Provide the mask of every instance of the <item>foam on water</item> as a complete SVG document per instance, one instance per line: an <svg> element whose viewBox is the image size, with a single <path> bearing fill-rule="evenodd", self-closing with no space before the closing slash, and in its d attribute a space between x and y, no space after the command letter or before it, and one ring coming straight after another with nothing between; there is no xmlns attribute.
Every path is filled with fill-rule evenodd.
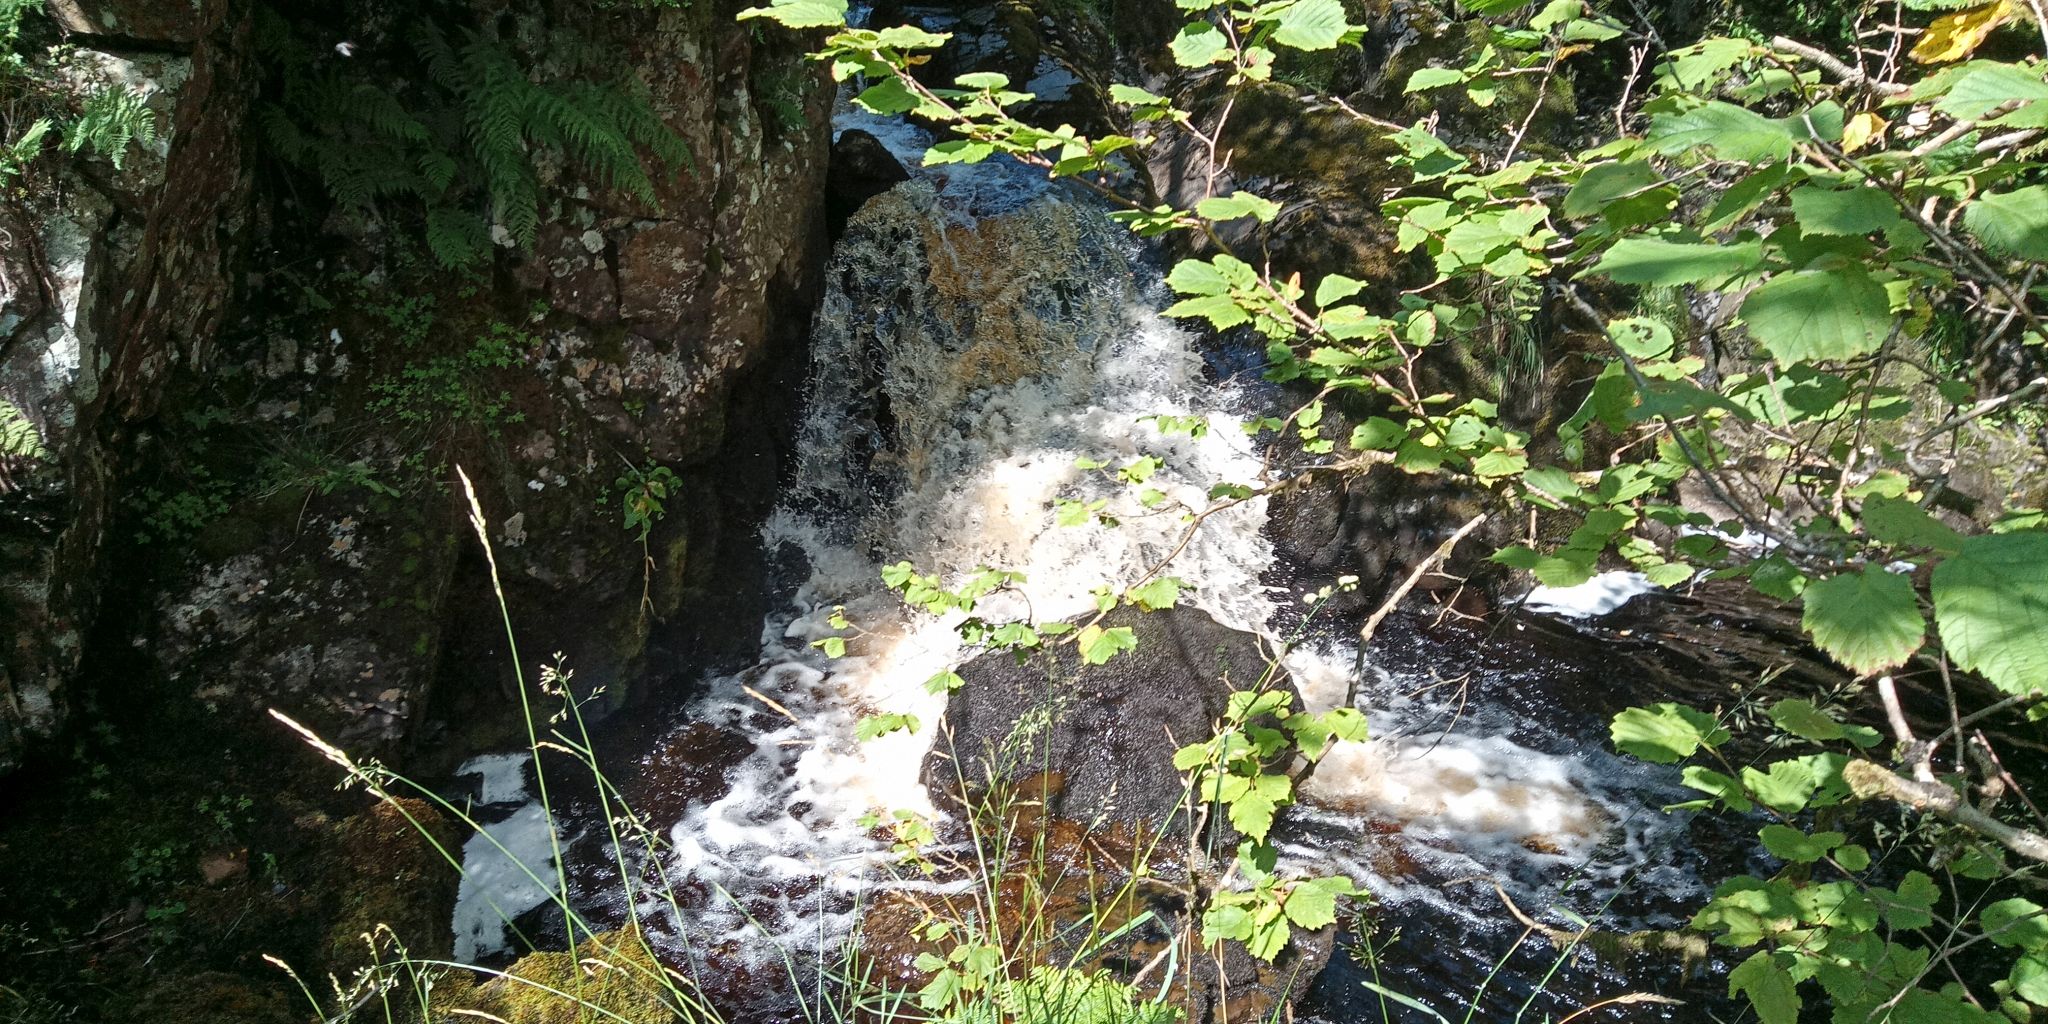
<svg viewBox="0 0 2048 1024"><path fill-rule="evenodd" d="M1092 610L1094 586L1128 584L1174 549L1184 528L1178 515L1145 509L1133 488L1075 466L1082 455L1118 466L1145 454L1164 461L1148 485L1198 509L1212 480L1252 480L1260 465L1226 392L1207 385L1191 338L1156 315L1167 297L1149 288L1130 237L1096 212L1043 192L1012 212L969 226L955 217L941 188L917 181L873 201L835 252L831 289L814 326L814 365L794 487L764 529L769 547L799 550L811 574L764 630L762 664L718 682L692 717L740 728L765 721L756 691L794 714L773 717L721 800L691 808L670 830L673 875L724 888L746 912L691 921L698 936L742 940L768 957L775 947L750 934L759 925L785 939L814 932L847 908L843 897L881 878L883 850L859 820L875 810L932 811L918 774L945 699L924 692L924 680L965 660L953 619L907 614L879 582L881 566L903 558L956 582L985 564L1025 574L1018 592L984 600L981 615L1061 619ZM1194 602L1239 628L1258 628L1272 611L1257 576L1271 558L1259 501L1217 515L1174 564ZM1055 498L1107 499L1122 528L1057 526ZM854 739L860 717L881 712L914 714L924 728L863 743ZM1138 418L1157 413L1208 416L1212 427L1203 438L1166 437ZM860 629L841 659L826 661L809 644L836 632L827 621L839 606Z"/></svg>
<svg viewBox="0 0 2048 1024"><path fill-rule="evenodd" d="M1633 598L1660 589L1640 572L1610 571L1597 574L1584 582L1570 587L1536 586L1526 597L1522 606L1531 611L1571 618L1587 618L1605 615L1617 609Z"/></svg>
<svg viewBox="0 0 2048 1024"><path fill-rule="evenodd" d="M770 551L798 554L809 575L762 628L760 662L744 673L712 680L687 717L752 739L722 798L690 805L666 830L673 848L662 868L675 882L721 894L669 926L763 962L851 930L856 895L887 878L887 847L861 820L877 810L932 811L918 773L946 698L925 693L923 682L966 658L950 621L905 612L879 581L881 567L904 558L955 583L985 564L1026 574L1019 591L984 600L986 618L1065 619L1094 609L1094 587L1130 584L1182 541L1181 505L1201 508L1214 481L1252 482L1261 463L1242 429L1243 396L1207 381L1194 339L1156 315L1170 299L1127 232L1011 166L912 181L869 202L835 249L813 333L813 361L792 486L763 530ZM1288 849L1289 858L1367 881L1383 899L1443 900L1432 881L1489 873L1533 893L1572 871L1617 873L1639 865L1655 842L1633 770L1597 750L1558 754L1530 750L1496 729L1465 727L1439 741L1427 727L1443 708L1403 697L1413 682L1376 668L1361 692L1376 738L1337 750L1304 789L1317 841ZM1231 627L1265 632L1275 606L1260 577L1272 561L1263 500L1213 515L1172 563L1192 602ZM1334 707L1350 686L1350 654L1298 651L1288 662L1311 707ZM1144 454L1163 460L1150 485L1169 497L1161 511L1143 507L1134 488L1075 466L1081 455L1118 466ZM500 906L539 903L474 840L466 849L478 893L492 892ZM1105 500L1122 527L1058 527L1054 499ZM839 124L870 129L904 155L922 151L916 128L842 111ZM478 917L489 904L469 897L456 921L467 950L486 950L503 937ZM854 738L862 716L885 712L915 715L923 728L863 743ZM535 831L524 809L493 835L546 861L545 826ZM858 626L842 659L827 660L809 644L837 632L828 621L838 607ZM1207 417L1204 437L1167 437L1139 418L1157 414ZM1372 852L1388 830L1416 871L1393 871ZM506 766L474 765L495 793ZM633 909L657 923L668 909L651 903Z"/></svg>

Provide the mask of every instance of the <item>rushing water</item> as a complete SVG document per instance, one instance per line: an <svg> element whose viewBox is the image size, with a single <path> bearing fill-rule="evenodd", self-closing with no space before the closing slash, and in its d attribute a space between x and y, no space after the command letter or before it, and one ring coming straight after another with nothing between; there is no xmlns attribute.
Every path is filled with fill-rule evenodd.
<svg viewBox="0 0 2048 1024"><path fill-rule="evenodd" d="M955 579L983 564L1024 573L1027 583L983 609L989 617L1065 618L1093 607L1092 587L1130 583L1175 547L1182 521L1139 505L1134 489L1075 465L1084 456L1114 465L1148 454L1164 463L1150 483L1175 503L1202 507L1210 483L1251 481L1260 458L1240 426L1268 397L1214 370L1197 339L1156 314L1169 301L1150 256L1094 204L1045 185L1022 168L998 164L924 174L867 204L835 250L816 328L795 481L762 534L772 553L803 568L781 608L762 624L758 664L714 680L619 775L641 811L657 816L670 848L656 870L681 888L683 921L657 899L626 909L605 886L603 829L588 820L561 835L578 895L617 918L630 912L718 961L710 972L773 982L795 961L800 976L854 929L860 895L889 880L885 848L862 817L879 810L932 811L917 772L946 698L925 693L923 681L966 657L949 621L905 613L878 580L881 566L903 559ZM1308 1009L1335 1021L1382 1014L1357 982L1374 976L1452 1011L1517 939L1503 895L1530 913L1598 914L1609 900L1646 909L1602 923L1623 928L1674 923L1667 910L1697 891L1684 821L1656 810L1676 796L1668 776L1605 754L1593 719L1544 705L1540 692L1573 670L1539 659L1534 668L1485 663L1484 642L1396 621L1359 690L1375 737L1337 750L1308 783L1285 853L1296 865L1351 875L1376 894L1377 974L1340 953ZM1172 564L1193 602L1229 626L1276 635L1298 625L1301 592L1326 584L1275 565L1261 501L1212 517ZM525 799L519 761L493 758L466 765L497 809L490 839L474 841L456 925L463 956L503 949L501 920L538 906L542 893L498 848L539 858L541 882L554 880L545 821ZM1356 656L1334 622L1290 655L1288 665L1311 706L1334 706L1349 688ZM1553 983L1565 999L1588 999L1622 982L1616 967L1578 955ZM1108 499L1121 528L1056 526L1055 498ZM916 715L923 730L856 742L858 719L881 711ZM812 647L838 608L860 628L843 658L828 661ZM1532 949L1494 990L1518 1002L1552 957ZM1205 435L1167 437L1141 418L1155 413L1206 417ZM848 117L908 155L922 147L914 129Z"/></svg>

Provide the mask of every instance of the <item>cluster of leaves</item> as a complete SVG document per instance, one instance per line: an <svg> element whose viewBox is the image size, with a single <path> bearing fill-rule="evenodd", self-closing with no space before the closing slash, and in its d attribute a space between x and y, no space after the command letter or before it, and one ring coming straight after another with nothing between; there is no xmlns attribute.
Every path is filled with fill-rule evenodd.
<svg viewBox="0 0 2048 1024"><path fill-rule="evenodd" d="M341 210L368 220L397 210L422 218L428 248L445 267L474 266L496 242L530 247L541 223L542 181L535 162L541 154L576 161L602 184L654 203L655 192L643 148L664 168L690 166L687 144L665 125L630 80L538 82L507 40L483 29L467 29L452 38L432 21L411 22L402 34L411 55L385 58L366 50L342 55L305 37L286 16L262 7L258 42L279 73L280 89L259 115L275 156L318 175ZM399 62L424 73L407 88L389 88L376 77Z"/></svg>
<svg viewBox="0 0 2048 1024"><path fill-rule="evenodd" d="M1201 249L1167 276L1180 299L1168 313L1267 340L1271 378L1313 386L1309 402L1255 426L1293 439L1306 464L1339 471L1385 465L1480 487L1507 508L1548 510L1578 524L1566 536L1505 547L1493 557L1555 586L1579 583L1618 560L1671 587L1699 577L1744 578L1764 595L1804 604L1804 626L1818 647L1861 676L1924 658L2021 695L2048 688L2048 543L2040 512L1997 497L1966 529L1941 512L1960 427L2013 412L2042 389L1944 373L1923 337L1959 329L1975 354L2016 348L2036 362L2048 337L2039 264L2048 258L2048 101L2043 61L1979 57L1988 39L2046 32L2021 3L1903 0L1912 24L1852 21L1860 39L1890 37L1896 45L1837 56L1795 41L1712 38L1679 48L1582 0L1460 0L1487 38L1462 65L1423 68L1406 85L1413 94L1455 89L1482 111L1522 98L1506 82L1536 76L1531 109L1508 113L1506 145L1467 147L1426 124L1384 127L1410 185L1384 205L1401 249L1434 273L1390 302L1367 303L1365 282L1339 273L1306 282L1229 250L1218 225L1277 222L1283 205L1245 191L1206 195L1183 210L1125 196L1130 154L1172 133L1221 152L1231 105L1214 103L1199 116L1144 88L1112 86L1130 133L1098 137L1026 123L1012 112L1033 97L994 73L928 86L915 71L946 37L916 28L846 29L841 0L780 0L742 15L828 32L818 54L872 112L915 116L954 132L925 156L928 165L1007 158L1092 188L1123 208L1116 216L1141 236L1190 231ZM1727 889L1708 910L1719 921L1744 908L1770 927L1719 929L1737 945L1773 944L1741 966L1735 982L1772 1024L1796 1017L1799 986L1817 978L1838 1010L1938 1005L1968 1018L1970 995L1917 987L1944 953L1921 955L1876 930L1923 928L1925 873L1886 888L1863 876L1871 855L1830 830L1804 831L1795 818L1843 804L1852 754L1826 750L1759 768L1689 766L1685 778L1728 810L1778 816L1764 841L1802 877ZM1478 345L1537 308L1589 336L1584 400L1540 439L1510 421L1493 401L1428 388L1432 351ZM1277 50L1325 51L1357 38L1336 2L1182 0L1193 21L1172 41L1172 60L1224 95L1269 79ZM1547 86L1575 56L1626 47L1640 67L1615 115L1618 136L1573 153L1524 144ZM1726 742L1711 718L1668 704L1623 717L1616 740L1667 763ZM2033 918L2004 902L1980 934L2023 955L2000 995L2036 992L2037 949L2020 941ZM1781 729L1812 742L1871 748L1878 737L1791 702L1772 709ZM1326 401L1355 393L1381 407L1343 437L1324 437ZM1215 775L1254 810L1267 796L1255 771ZM1101 500L1063 503L1062 522L1116 524ZM1249 920L1285 918L1286 901L1248 904ZM1676 497L1686 481L1710 496L1711 514ZM1807 886L1813 864L1853 877Z"/></svg>
<svg viewBox="0 0 2048 1024"><path fill-rule="evenodd" d="M1335 922L1337 899L1359 894L1352 881L1342 876L1287 877L1276 871L1277 849L1269 839L1276 814L1295 799L1294 761L1314 765L1340 740L1361 741L1366 738L1366 718L1354 708L1339 708L1318 714L1295 710L1291 693L1276 688L1232 693L1220 730L1207 741L1182 747L1175 755L1174 766L1186 774L1192 794L1201 806L1223 810L1232 826L1245 836L1228 875L1242 878L1244 885L1232 885L1228 877L1211 893L1202 917L1205 942L1239 941L1257 958L1271 961L1285 949L1293 926L1314 930Z"/></svg>
<svg viewBox="0 0 2048 1024"><path fill-rule="evenodd" d="M23 37L28 21L41 18L41 0L0 0L0 189L11 188L54 143L69 154L88 153L105 158L117 169L121 168L132 145L149 145L158 139L154 111L147 106L142 95L117 82L83 89L63 73L63 47L35 45Z"/></svg>
<svg viewBox="0 0 2048 1024"><path fill-rule="evenodd" d="M406 364L397 374L371 383L370 411L391 417L395 422L414 428L437 428L453 425L477 426L495 433L504 423L521 421L523 414L510 411L511 392L490 382L496 372L521 365L528 353L538 348L539 340L529 332L505 322L494 322L464 350Z"/></svg>
<svg viewBox="0 0 2048 1024"><path fill-rule="evenodd" d="M630 466L614 481L614 490L618 493L624 528L630 532L636 532L636 540L644 546L654 526L666 517L666 501L680 487L680 478L666 466L651 462L642 466Z"/></svg>
<svg viewBox="0 0 2048 1024"><path fill-rule="evenodd" d="M1679 806L1767 820L1756 832L1761 848L1779 867L1770 876L1744 875L1724 880L1689 924L1723 947L1752 951L1729 974L1730 994L1746 997L1765 1024L1794 1024L1812 994L1824 994L1836 1020L1888 1019L1984 1022L2029 1019L2048 1003L2048 911L2025 897L1994 898L2006 877L2005 850L1971 833L1893 837L1889 849L1873 850L1849 836L1859 773L1886 771L1865 760L1883 740L1877 730L1844 722L1810 700L1778 700L1766 713L1782 740L1818 751L1761 764L1735 765L1723 749L1733 737L1714 715L1671 703L1625 710L1612 721L1613 742L1621 750L1660 764L1684 763L1683 782L1706 796ZM1903 871L1891 860L1907 860L1914 842L1934 842L1944 853ZM1956 967L1958 959L1986 983L1974 991ZM2003 957L2003 977L1985 977L1983 963ZM1944 886L1928 870L1949 875Z"/></svg>

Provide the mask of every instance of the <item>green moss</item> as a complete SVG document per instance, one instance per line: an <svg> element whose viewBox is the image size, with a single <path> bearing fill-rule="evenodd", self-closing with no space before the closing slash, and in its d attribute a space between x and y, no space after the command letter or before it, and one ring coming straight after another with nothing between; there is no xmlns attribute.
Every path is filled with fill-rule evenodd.
<svg viewBox="0 0 2048 1024"><path fill-rule="evenodd" d="M486 1014L511 1024L588 1024L620 1018L639 1024L687 1019L674 1003L665 982L665 971L636 930L601 933L580 945L574 955L564 952L534 953L519 960L508 970L509 978L497 978L477 987L462 977L436 987L433 1020L452 1022L478 1019L477 1014Z"/></svg>

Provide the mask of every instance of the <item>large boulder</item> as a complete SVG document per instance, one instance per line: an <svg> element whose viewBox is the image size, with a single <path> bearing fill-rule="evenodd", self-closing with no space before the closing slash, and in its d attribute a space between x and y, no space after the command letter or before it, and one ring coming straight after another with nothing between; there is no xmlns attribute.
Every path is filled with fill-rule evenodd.
<svg viewBox="0 0 2048 1024"><path fill-rule="evenodd" d="M1148 613L1119 608L1100 625L1133 629L1138 645L1100 666L1084 665L1068 644L1044 650L1021 662L1009 654L987 655L966 665L922 774L938 805L979 821L980 871L994 871L1002 935L1043 935L1016 952L1038 962L1105 970L1128 980L1199 930L1198 911L1186 894L1207 882L1191 877L1192 844L1224 860L1239 837L1221 821L1194 837L1183 777L1171 762L1178 747L1208 739L1235 691L1270 687L1295 692L1287 674L1271 669L1272 653L1258 636L1226 627L1196 608L1181 607ZM1185 956L1166 996L1194 1024L1243 1024L1272 1019L1299 997L1332 954L1333 931L1300 932L1273 963L1260 961L1232 941L1212 955ZM913 893L889 893L866 915L862 948L880 972L911 988L928 980L916 965L919 953L948 953L923 927L938 911ZM1105 931L1119 931L1114 940L1097 942Z"/></svg>
<svg viewBox="0 0 2048 1024"><path fill-rule="evenodd" d="M1084 665L1070 644L1050 647L1021 662L1009 654L989 654L958 670L965 683L951 698L941 730L922 768L924 785L942 802L1024 779L1040 780L1029 798L1044 800L1049 815L1089 825L1115 825L1185 836L1191 823L1182 776L1171 762L1178 747L1208 739L1225 712L1232 692L1260 688L1272 656L1258 636L1221 625L1201 610L1180 607L1149 613L1121 607L1103 620L1104 628L1130 627L1138 640L1136 647L1099 666ZM1292 680L1279 671L1266 685L1292 690Z"/></svg>

